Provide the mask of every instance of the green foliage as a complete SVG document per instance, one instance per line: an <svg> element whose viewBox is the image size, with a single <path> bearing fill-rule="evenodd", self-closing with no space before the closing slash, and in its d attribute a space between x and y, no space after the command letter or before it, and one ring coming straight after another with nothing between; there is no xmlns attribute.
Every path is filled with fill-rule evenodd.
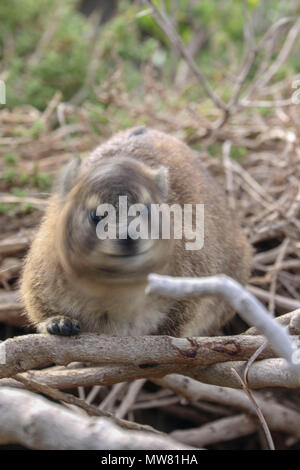
<svg viewBox="0 0 300 470"><path fill-rule="evenodd" d="M236 146L232 146L230 153L231 158L233 158L237 160L242 159L247 153L247 148L243 146L239 146L235 145ZM207 148L208 153L213 157L218 157L222 156L222 145L219 141L209 145Z"/></svg>
<svg viewBox="0 0 300 470"><path fill-rule="evenodd" d="M26 197L27 195L27 191L23 189L17 187L13 187L10 192L15 196L20 197Z"/></svg>
<svg viewBox="0 0 300 470"><path fill-rule="evenodd" d="M16 207L15 203L14 205L0 202L0 215L2 214L6 214L10 212L11 212L12 208L12 206Z"/></svg>
<svg viewBox="0 0 300 470"><path fill-rule="evenodd" d="M10 190L14 195L23 196L25 195L24 190L20 189L25 186L30 185L42 191L47 191L51 188L52 182L52 176L45 172L40 172L37 166L34 168L33 172L29 173L22 172L13 162L13 164L9 163L3 170L0 177L0 181L12 188ZM18 187L12 187L12 185L18 185ZM19 191L19 194L16 193Z"/></svg>
<svg viewBox="0 0 300 470"><path fill-rule="evenodd" d="M14 41L14 54L10 62L9 75L7 81L7 105L11 107L28 102L42 110L58 89L62 91L65 99L70 98L83 83L85 72L89 59L87 52L89 44L88 34L91 28L90 24L74 9L75 0L69 0L62 2L55 0L12 0L0 3L0 20L1 24L0 35L0 44L3 55L9 40ZM44 40L49 32L48 41Z"/></svg>
<svg viewBox="0 0 300 470"><path fill-rule="evenodd" d="M62 91L62 101L68 101L84 86L91 62L92 52L97 51L98 63L93 76L93 82L88 91L87 99L92 106L93 124L97 133L100 125L106 125L108 120L102 111L109 107L116 126L122 128L134 124L122 108L100 103L94 87L110 80L117 69L121 68L124 91L143 98L143 88L141 68L146 63L152 64L158 75L168 88L177 72L180 61L169 43L169 39L156 23L147 9L129 0L119 0L117 14L108 22L102 25L95 37L92 23L76 10L77 0L11 0L0 2L0 61L4 61L6 77L7 108L12 108L18 105L29 104L43 111L58 89ZM217 88L221 97L226 101L231 98L232 84L228 79L224 85L224 77L232 75L240 62L244 47L243 18L243 2L239 0L225 0L218 2L207 0L198 1L186 0L165 0L166 8L186 46L199 32L203 37L203 43L195 58L199 67L209 80L212 88ZM247 0L249 12L260 19L255 32L257 41L277 16L287 12L280 3L267 0ZM37 139L45 131L43 123L38 121L31 128L15 127L15 135ZM202 103L203 89L192 82L178 99ZM299 49L295 48L295 54L286 66L279 70L275 79L281 79L294 72L299 72ZM8 180L15 181L11 167L5 176ZM14 158L7 157L6 164L14 166ZM249 80L257 70L256 64L250 74ZM156 0L156 5L161 6L161 0Z"/></svg>
<svg viewBox="0 0 300 470"><path fill-rule="evenodd" d="M11 215L13 213L19 215L23 215L33 211L37 208L32 204L28 202L22 203L13 203L15 204L1 203L0 201L0 215L9 214Z"/></svg>
<svg viewBox="0 0 300 470"><path fill-rule="evenodd" d="M14 42L14 48L10 63L8 77L6 81L7 99L7 106L11 108L18 105L28 103L43 110L58 89L63 93L63 100L68 101L83 86L90 61L92 42L92 24L83 16L75 10L76 0L69 0L63 3L56 0L12 0L8 2L0 2L0 23L5 25L0 31L0 60L4 58L4 53L9 41ZM103 58L99 65L95 79L98 83L107 78L112 73L115 66L113 55L119 56L127 66L128 88L135 88L140 82L139 68L143 61L148 60L158 47L157 38L149 37L142 38L142 33L135 15L139 9L128 0L120 2L120 14L115 16L109 23L102 26L96 45ZM95 99L92 92L90 98Z"/></svg>
<svg viewBox="0 0 300 470"><path fill-rule="evenodd" d="M34 186L39 189L43 191L46 191L50 189L52 184L52 180L51 176L47 173L43 172L39 172L37 168L36 168L32 176L32 181Z"/></svg>
<svg viewBox="0 0 300 470"><path fill-rule="evenodd" d="M4 168L2 176L2 180L7 183L13 183L16 179L17 175L17 171L16 169L7 167L8 168Z"/></svg>
<svg viewBox="0 0 300 470"><path fill-rule="evenodd" d="M3 155L5 163L8 165L12 166L16 166L16 165L20 159L20 155L16 153L15 153L10 152Z"/></svg>
<svg viewBox="0 0 300 470"><path fill-rule="evenodd" d="M243 146L233 146L231 149L231 154L230 152L231 157L238 160L241 159L246 156L247 152L247 148Z"/></svg>
<svg viewBox="0 0 300 470"><path fill-rule="evenodd" d="M222 145L218 142L212 143L214 144L209 145L207 149L209 154L213 157L220 157L222 154Z"/></svg>

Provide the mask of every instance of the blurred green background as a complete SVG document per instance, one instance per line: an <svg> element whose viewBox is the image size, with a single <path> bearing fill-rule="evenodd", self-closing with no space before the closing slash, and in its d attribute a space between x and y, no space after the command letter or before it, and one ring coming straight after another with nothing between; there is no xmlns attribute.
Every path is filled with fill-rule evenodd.
<svg viewBox="0 0 300 470"><path fill-rule="evenodd" d="M7 83L7 104L9 108L24 104L29 104L43 110L56 91L61 90L64 102L74 98L84 84L93 59L93 65L91 85L86 98L99 106L105 106L95 94L94 88L111 77L117 67L122 67L122 79L126 89L130 92L135 89L135 96L143 94L143 83L140 71L142 66L148 63L153 65L159 78L166 86L179 82L178 60L166 37L142 3L126 0L93 2L73 0L12 0L0 3L0 49L1 77ZM243 30L243 4L241 0L204 1L180 0L168 0L165 4L185 44L196 49L195 59L201 70L210 80L213 87L222 87L221 94L225 100L231 86L226 84L226 75L235 68L241 58L244 43ZM299 2L285 2L264 0L248 0L247 5L250 13L254 13L256 38L261 37L272 23L280 17L300 12ZM198 85L180 82L180 96L190 100L200 100L202 91ZM291 73L300 72L300 52L299 47L280 73L280 79ZM89 13L93 4L98 6L89 17L81 12ZM100 21L96 15L100 10Z"/></svg>

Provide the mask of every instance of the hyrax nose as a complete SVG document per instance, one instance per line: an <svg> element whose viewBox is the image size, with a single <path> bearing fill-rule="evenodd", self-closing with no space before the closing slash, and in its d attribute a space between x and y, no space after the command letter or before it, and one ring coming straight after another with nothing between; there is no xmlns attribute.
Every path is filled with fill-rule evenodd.
<svg viewBox="0 0 300 470"><path fill-rule="evenodd" d="M127 233L126 235L126 239L125 237L119 241L125 246L128 247L132 247L137 244L138 240L134 239Z"/></svg>
<svg viewBox="0 0 300 470"><path fill-rule="evenodd" d="M127 237L128 238L124 239L125 245L130 246L132 246L138 241L134 239L128 234L127 233Z"/></svg>
<svg viewBox="0 0 300 470"><path fill-rule="evenodd" d="M133 253L138 250L137 249L139 240L137 239L133 239L127 232L126 237L126 238L119 239L119 244L121 245L122 249L125 253Z"/></svg>

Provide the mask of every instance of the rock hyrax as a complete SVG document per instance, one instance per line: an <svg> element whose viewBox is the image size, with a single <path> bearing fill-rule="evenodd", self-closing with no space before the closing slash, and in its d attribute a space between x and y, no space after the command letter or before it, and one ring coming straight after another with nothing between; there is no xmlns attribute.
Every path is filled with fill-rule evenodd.
<svg viewBox="0 0 300 470"><path fill-rule="evenodd" d="M117 335L149 335L166 334L175 336L204 335L215 333L233 314L232 310L220 298L206 297L176 300L162 297L145 295L148 274L152 272L175 276L205 276L225 273L242 283L246 283L250 272L251 250L242 232L226 204L225 196L218 182L210 176L195 153L176 138L158 131L140 127L121 132L97 148L84 160L74 160L67 166L54 190L41 225L27 257L21 283L21 290L28 316L40 332L63 335L76 334L80 331ZM116 239L99 239L96 230L98 224L107 214L98 215L97 208L100 204L110 204L118 215L120 196L126 196L129 204L141 204L150 209L152 204L189 205L204 204L204 246L197 250L186 250L186 237L164 239L161 234L155 239L136 239L118 229ZM148 220L149 214L145 213L142 220Z"/></svg>

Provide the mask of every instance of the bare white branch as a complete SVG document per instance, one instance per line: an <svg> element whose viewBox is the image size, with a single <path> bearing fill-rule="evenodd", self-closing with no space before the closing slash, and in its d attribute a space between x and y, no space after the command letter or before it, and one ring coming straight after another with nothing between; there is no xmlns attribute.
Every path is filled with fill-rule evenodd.
<svg viewBox="0 0 300 470"><path fill-rule="evenodd" d="M0 444L18 443L32 449L73 450L117 450L124 449L128 450L147 449L190 449L185 445L165 436L137 431L124 430L112 423L110 419L104 418L80 416L60 405L55 404L31 392L3 387L0 391L0 405L1 409L0 420Z"/></svg>
<svg viewBox="0 0 300 470"><path fill-rule="evenodd" d="M274 349L279 355L287 360L293 369L300 373L300 361L295 360L295 347L290 339L286 330L277 322L275 322L266 309L258 300L236 281L227 276L223 275L199 278L179 278L152 274L148 276L149 282L147 293L154 293L176 298L180 298L189 296L214 295L220 295L232 306L249 325L256 326L266 337Z"/></svg>

